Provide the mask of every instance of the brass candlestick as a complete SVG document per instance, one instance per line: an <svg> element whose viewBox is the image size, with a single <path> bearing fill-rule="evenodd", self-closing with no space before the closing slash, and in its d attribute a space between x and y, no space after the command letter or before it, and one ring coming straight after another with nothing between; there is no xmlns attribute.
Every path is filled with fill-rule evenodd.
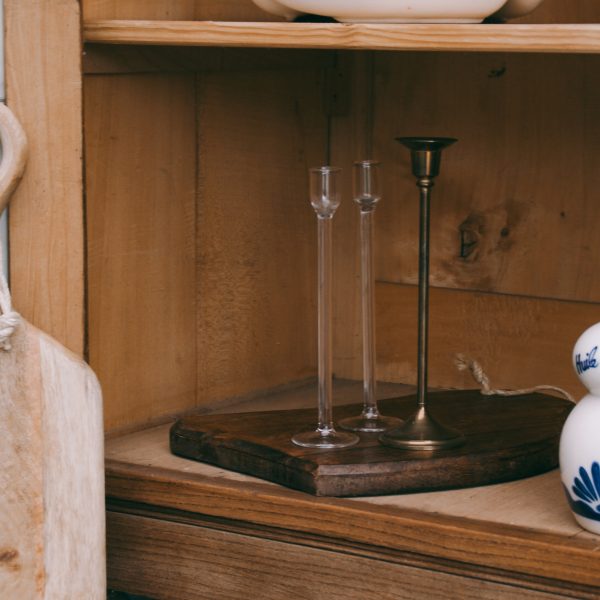
<svg viewBox="0 0 600 600"><path fill-rule="evenodd" d="M417 393L418 407L417 412L407 419L403 426L390 430L382 434L379 439L385 445L406 449L419 450L431 450L452 448L463 443L465 439L462 433L446 426L435 420L428 411L427 402L429 283L429 249L430 203L431 190L434 185L435 177L439 174L442 150L458 140L451 138L405 137L396 139L411 151L412 171L420 191L419 283L418 324L418 370Z"/></svg>

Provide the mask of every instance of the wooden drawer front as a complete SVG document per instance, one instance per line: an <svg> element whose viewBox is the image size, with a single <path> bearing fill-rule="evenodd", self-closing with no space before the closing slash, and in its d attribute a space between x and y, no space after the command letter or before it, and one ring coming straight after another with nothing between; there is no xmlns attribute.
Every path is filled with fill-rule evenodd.
<svg viewBox="0 0 600 600"><path fill-rule="evenodd" d="M281 600L288 597L297 600L346 600L350 599L371 600L430 600L436 598L463 600L514 600L556 599L562 596L456 575L442 573L349 554L163 520L108 511L108 571L109 587L159 600L245 600L256 598L263 600Z"/></svg>

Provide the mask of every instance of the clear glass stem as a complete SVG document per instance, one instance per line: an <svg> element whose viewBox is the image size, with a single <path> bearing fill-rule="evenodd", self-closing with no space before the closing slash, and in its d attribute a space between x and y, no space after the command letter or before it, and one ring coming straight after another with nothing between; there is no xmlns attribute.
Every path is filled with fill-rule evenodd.
<svg viewBox="0 0 600 600"><path fill-rule="evenodd" d="M369 208L368 210L360 209L361 260L361 292L362 314L363 360L363 416L367 418L378 418L378 412L376 398L376 372L375 331L374 288L373 239L374 208Z"/></svg>
<svg viewBox="0 0 600 600"><path fill-rule="evenodd" d="M332 255L332 216L318 216L318 429L324 436L333 430L332 403Z"/></svg>

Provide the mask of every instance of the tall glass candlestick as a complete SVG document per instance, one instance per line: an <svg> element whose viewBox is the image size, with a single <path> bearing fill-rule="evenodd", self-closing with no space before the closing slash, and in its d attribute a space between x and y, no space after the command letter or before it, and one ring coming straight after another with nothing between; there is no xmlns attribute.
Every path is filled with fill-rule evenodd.
<svg viewBox="0 0 600 600"><path fill-rule="evenodd" d="M363 363L363 409L361 415L344 419L338 424L346 430L377 433L401 425L402 421L396 418L383 416L379 413L376 397L376 360L374 294L373 235L373 220L376 207L381 198L379 175L379 163L374 161L361 161L354 164L354 199L360 208L361 284Z"/></svg>
<svg viewBox="0 0 600 600"><path fill-rule="evenodd" d="M341 169L330 167L310 169L310 201L317 215L318 229L318 425L316 430L296 434L292 438L293 443L302 447L327 449L348 447L357 443L360 439L355 434L336 431L333 424L332 407L332 250L331 239L332 219L340 203L339 180Z"/></svg>

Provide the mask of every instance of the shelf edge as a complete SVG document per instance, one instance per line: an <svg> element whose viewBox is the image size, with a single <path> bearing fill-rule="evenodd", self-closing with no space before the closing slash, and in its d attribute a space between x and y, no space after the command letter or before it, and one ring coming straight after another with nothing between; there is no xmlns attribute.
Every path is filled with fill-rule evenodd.
<svg viewBox="0 0 600 600"><path fill-rule="evenodd" d="M219 46L261 48L285 48L417 51L523 52L544 53L600 53L600 24L552 25L461 25L437 24L403 25L315 23L231 22L194 21L147 21L100 20L84 22L84 41L91 43L178 46Z"/></svg>

